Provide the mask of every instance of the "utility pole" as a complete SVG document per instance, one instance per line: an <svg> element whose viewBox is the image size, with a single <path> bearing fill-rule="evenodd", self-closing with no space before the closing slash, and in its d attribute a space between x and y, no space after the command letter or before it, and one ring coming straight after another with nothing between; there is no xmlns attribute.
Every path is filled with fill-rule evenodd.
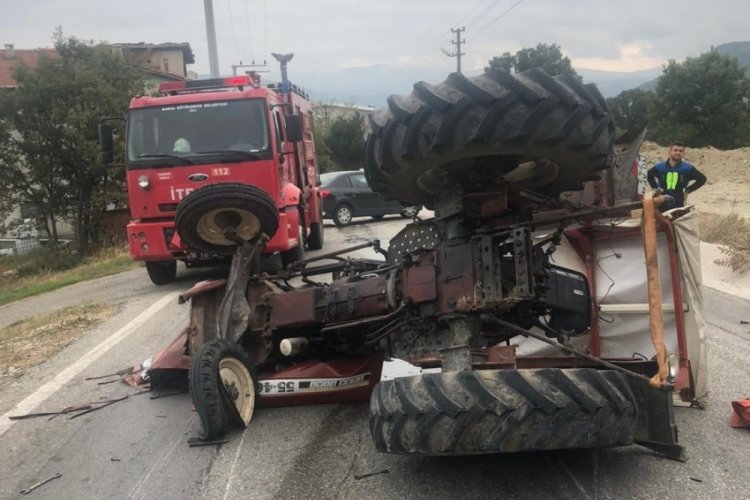
<svg viewBox="0 0 750 500"><path fill-rule="evenodd" d="M456 40L451 42L452 44L456 46L456 51L451 53L450 57L457 57L457 72L461 74L461 56L466 54L461 52L461 44L466 42L465 40L461 40L461 33L465 31L465 27L455 29L451 28L451 32L456 34Z"/></svg>
<svg viewBox="0 0 750 500"><path fill-rule="evenodd" d="M204 0L204 7L206 23L206 27L209 57L210 73L212 78L216 78L220 76L218 59L216 37L213 10L213 4L212 0Z"/></svg>

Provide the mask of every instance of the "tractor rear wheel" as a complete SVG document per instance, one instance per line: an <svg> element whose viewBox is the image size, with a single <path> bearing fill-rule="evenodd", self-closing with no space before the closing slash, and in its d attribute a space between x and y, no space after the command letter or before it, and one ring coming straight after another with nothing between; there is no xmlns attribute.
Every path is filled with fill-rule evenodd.
<svg viewBox="0 0 750 500"><path fill-rule="evenodd" d="M633 444L637 408L634 397L623 375L614 371L587 369L550 369L490 370L440 373L401 378L380 382L371 395L369 422L377 451L396 453L412 453L426 455L445 455L532 451L574 448L599 448Z"/></svg>
<svg viewBox="0 0 750 500"><path fill-rule="evenodd" d="M212 440L225 431L231 422L245 427L251 420L255 404L256 392L255 388L256 380L247 354L237 343L221 338L215 338L203 345L198 351L193 360L189 375L190 390L193 402L200 418L203 429L202 440Z"/></svg>
<svg viewBox="0 0 750 500"><path fill-rule="evenodd" d="M514 75L497 69L471 78L454 72L442 83L435 85L418 82L409 96L390 95L387 107L371 115L366 143L366 177L371 188L386 197L407 203L434 206L433 198L459 184L467 193L496 188L501 182L514 189L532 190L554 198L562 192L582 189L585 181L598 179L601 170L610 168L615 129L604 99L595 86L584 85L578 77L570 75L551 76L541 69L535 68Z"/></svg>
<svg viewBox="0 0 750 500"><path fill-rule="evenodd" d="M233 183L224 183L205 186L189 194L178 205L175 218L175 227L181 239L191 247L212 254L229 255L235 251L237 243L225 237L225 231L230 228L243 240L249 241L264 233L270 237L276 233L279 223L278 210L274 201L266 192L256 186Z"/></svg>

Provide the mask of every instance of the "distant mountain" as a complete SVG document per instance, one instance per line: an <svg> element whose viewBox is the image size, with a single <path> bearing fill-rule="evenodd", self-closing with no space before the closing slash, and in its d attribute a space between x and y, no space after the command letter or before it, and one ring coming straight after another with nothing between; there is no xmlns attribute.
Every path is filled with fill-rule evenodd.
<svg viewBox="0 0 750 500"><path fill-rule="evenodd" d="M585 82L591 82L596 83L601 93L606 97L613 97L625 90L631 89L639 86L658 77L662 71L662 67L657 67L649 69L631 72L615 72L601 71L586 69L576 69L577 73L582 76Z"/></svg>
<svg viewBox="0 0 750 500"><path fill-rule="evenodd" d="M739 66L745 69L746 74L750 77L750 41L745 41L741 42L730 42L713 47L711 48L719 53L737 59ZM659 76L638 86L637 88L648 91L655 91Z"/></svg>
<svg viewBox="0 0 750 500"><path fill-rule="evenodd" d="M714 48L720 53L737 59L739 66L743 68L750 74L750 41L745 41L741 42L731 42L720 45Z"/></svg>
<svg viewBox="0 0 750 500"><path fill-rule="evenodd" d="M328 72L306 73L292 76L294 82L299 80L314 100L326 102L331 101L378 107L385 107L387 97L392 94L407 94L411 92L414 83L421 80L434 84L441 82L448 76L449 72L435 69L430 70L396 67L384 64L364 67L342 69ZM660 67L647 70L632 72L612 72L581 69L576 70L583 77L584 81L596 83L603 95L609 97L616 95L623 91L637 86L658 76L662 72ZM466 75L471 76L480 72L476 71Z"/></svg>
<svg viewBox="0 0 750 500"><path fill-rule="evenodd" d="M392 94L404 95L410 93L415 82L424 81L434 84L442 82L448 75L451 69L423 69L384 64L325 71L326 70L311 71L297 70L292 63L289 70L290 80L303 87L314 101L377 107L385 107L387 97ZM599 89L605 97L615 96L625 90L636 88L647 90L653 90L662 71L661 66L651 69L632 72L612 72L575 68L585 81L596 83ZM714 47L718 52L737 58L740 64L750 72L750 42L731 42ZM263 75L263 80L267 82L278 82L278 70L271 65L270 73ZM467 72L467 76L477 75L480 71Z"/></svg>

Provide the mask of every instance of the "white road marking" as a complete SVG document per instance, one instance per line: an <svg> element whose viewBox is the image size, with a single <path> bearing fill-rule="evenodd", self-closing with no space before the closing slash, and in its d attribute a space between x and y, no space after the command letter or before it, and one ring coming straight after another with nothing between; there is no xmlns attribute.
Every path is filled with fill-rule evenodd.
<svg viewBox="0 0 750 500"><path fill-rule="evenodd" d="M227 500L232 489L232 479L234 476L235 471L235 467L238 461L244 442L247 430L246 426L242 434L240 442L238 446L230 468L230 471L225 488L225 492L222 500Z"/></svg>
<svg viewBox="0 0 750 500"><path fill-rule="evenodd" d="M169 303L174 301L180 292L174 292L163 297L126 324L72 364L19 403L11 410L0 417L0 435L4 434L15 422L8 418L12 415L20 415L28 413L36 408L72 379L78 375L90 365L137 328L141 326Z"/></svg>

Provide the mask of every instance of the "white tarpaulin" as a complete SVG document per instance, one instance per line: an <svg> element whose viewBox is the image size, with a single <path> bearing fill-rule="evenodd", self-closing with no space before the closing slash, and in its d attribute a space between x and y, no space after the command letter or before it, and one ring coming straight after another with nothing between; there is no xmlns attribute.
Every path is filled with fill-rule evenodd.
<svg viewBox="0 0 750 500"><path fill-rule="evenodd" d="M649 306L645 257L642 239L638 237L626 238L616 237L626 228L640 227L639 218L625 221L617 221L617 225L602 225L595 228L601 238L595 242L595 274L596 302L599 309L599 327L602 357L617 358L651 358L656 354L649 331ZM675 308L680 306L684 310L687 356L690 360L695 387L695 396L701 403L707 394L707 371L705 347L705 324L700 313L701 299L700 249L697 228L697 216L689 213L674 223L681 275L682 304L675 304L670 266L668 242L664 233L658 233L658 258L664 316L664 342L669 352L678 353L677 329ZM583 272L584 264L569 242L564 239L553 256L553 264ZM536 340L519 338L518 355L548 356L560 354L560 350ZM580 349L590 345L590 334L571 340Z"/></svg>

